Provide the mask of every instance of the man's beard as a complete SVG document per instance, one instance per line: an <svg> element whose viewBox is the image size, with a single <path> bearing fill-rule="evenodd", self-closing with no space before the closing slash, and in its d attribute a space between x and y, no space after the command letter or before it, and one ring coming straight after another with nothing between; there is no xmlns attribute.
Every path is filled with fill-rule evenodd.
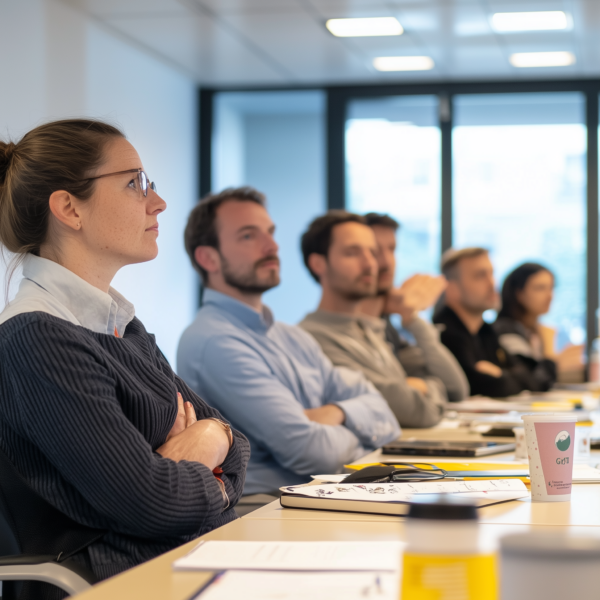
<svg viewBox="0 0 600 600"><path fill-rule="evenodd" d="M391 281L387 284L382 286L382 285L378 284L382 274L387 274L388 270L379 271L377 289L374 295L380 297L387 295L391 291L393 287L393 281Z"/></svg>
<svg viewBox="0 0 600 600"><path fill-rule="evenodd" d="M340 285L336 285L335 282L332 282L332 289L346 300L351 301L359 301L368 298L372 297L376 294L376 290L372 288L370 289L350 289L346 287ZM357 278L357 283L361 279ZM361 277L365 275L364 273Z"/></svg>
<svg viewBox="0 0 600 600"><path fill-rule="evenodd" d="M237 273L233 271L224 256L221 255L222 272L223 278L226 283L242 292L252 294L261 294L279 285L280 281L279 275L275 270L271 271L268 281L259 281L257 274L257 270L264 262L276 261L279 266L279 260L277 256L272 255L256 261L249 271L244 273Z"/></svg>
<svg viewBox="0 0 600 600"><path fill-rule="evenodd" d="M472 314L477 315L482 314L488 310L498 310L499 308L497 299L491 300L489 302L479 301L472 301L471 298L463 296L462 302L463 308Z"/></svg>

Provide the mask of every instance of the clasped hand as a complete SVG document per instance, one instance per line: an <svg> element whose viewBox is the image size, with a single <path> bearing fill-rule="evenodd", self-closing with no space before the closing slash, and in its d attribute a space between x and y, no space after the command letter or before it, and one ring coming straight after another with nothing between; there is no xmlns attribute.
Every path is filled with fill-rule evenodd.
<svg viewBox="0 0 600 600"><path fill-rule="evenodd" d="M192 404L188 402L184 402L182 396L178 392L178 413L174 424L167 437L166 442L156 450L160 455L176 462L183 460L202 463L211 470L223 463L229 451L230 445L229 438L223 426L214 420L197 420L195 410Z"/></svg>

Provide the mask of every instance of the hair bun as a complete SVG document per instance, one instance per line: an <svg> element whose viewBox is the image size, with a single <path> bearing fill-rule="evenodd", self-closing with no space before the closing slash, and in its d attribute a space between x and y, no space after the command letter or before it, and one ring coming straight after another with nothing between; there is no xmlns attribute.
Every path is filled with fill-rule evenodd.
<svg viewBox="0 0 600 600"><path fill-rule="evenodd" d="M0 142L0 184L4 182L7 173L9 168L16 149L16 144L12 142Z"/></svg>

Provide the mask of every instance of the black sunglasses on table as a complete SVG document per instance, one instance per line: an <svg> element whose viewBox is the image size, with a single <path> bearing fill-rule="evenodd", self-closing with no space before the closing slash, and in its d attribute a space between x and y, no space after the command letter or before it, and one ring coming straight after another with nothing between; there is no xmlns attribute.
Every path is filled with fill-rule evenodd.
<svg viewBox="0 0 600 600"><path fill-rule="evenodd" d="M369 466L359 470L349 475L343 481L343 483L372 483L415 482L437 480L443 479L447 476L447 472L443 469L427 463L396 463L393 465Z"/></svg>

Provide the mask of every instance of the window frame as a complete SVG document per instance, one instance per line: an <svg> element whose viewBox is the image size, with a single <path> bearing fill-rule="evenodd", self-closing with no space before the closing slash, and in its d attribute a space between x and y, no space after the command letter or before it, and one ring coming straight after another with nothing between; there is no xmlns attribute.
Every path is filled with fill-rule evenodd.
<svg viewBox="0 0 600 600"><path fill-rule="evenodd" d="M211 190L211 147L213 131L213 110L214 96L217 92L234 91L256 92L292 90L323 90L326 95L325 134L326 144L326 187L328 208L344 208L346 195L345 130L350 100L405 95L436 95L440 98L439 123L441 135L441 252L452 246L453 190L452 173L453 169L452 144L453 116L453 99L455 95L480 94L503 94L553 92L579 92L585 95L585 123L587 134L586 182L586 340L589 357L593 339L598 336L598 316L600 275L599 238L599 159L598 146L600 79L572 79L574 80L497 81L407 84L392 84L336 86L283 86L248 88L200 88L198 97L199 115L199 174L198 189L200 197Z"/></svg>

